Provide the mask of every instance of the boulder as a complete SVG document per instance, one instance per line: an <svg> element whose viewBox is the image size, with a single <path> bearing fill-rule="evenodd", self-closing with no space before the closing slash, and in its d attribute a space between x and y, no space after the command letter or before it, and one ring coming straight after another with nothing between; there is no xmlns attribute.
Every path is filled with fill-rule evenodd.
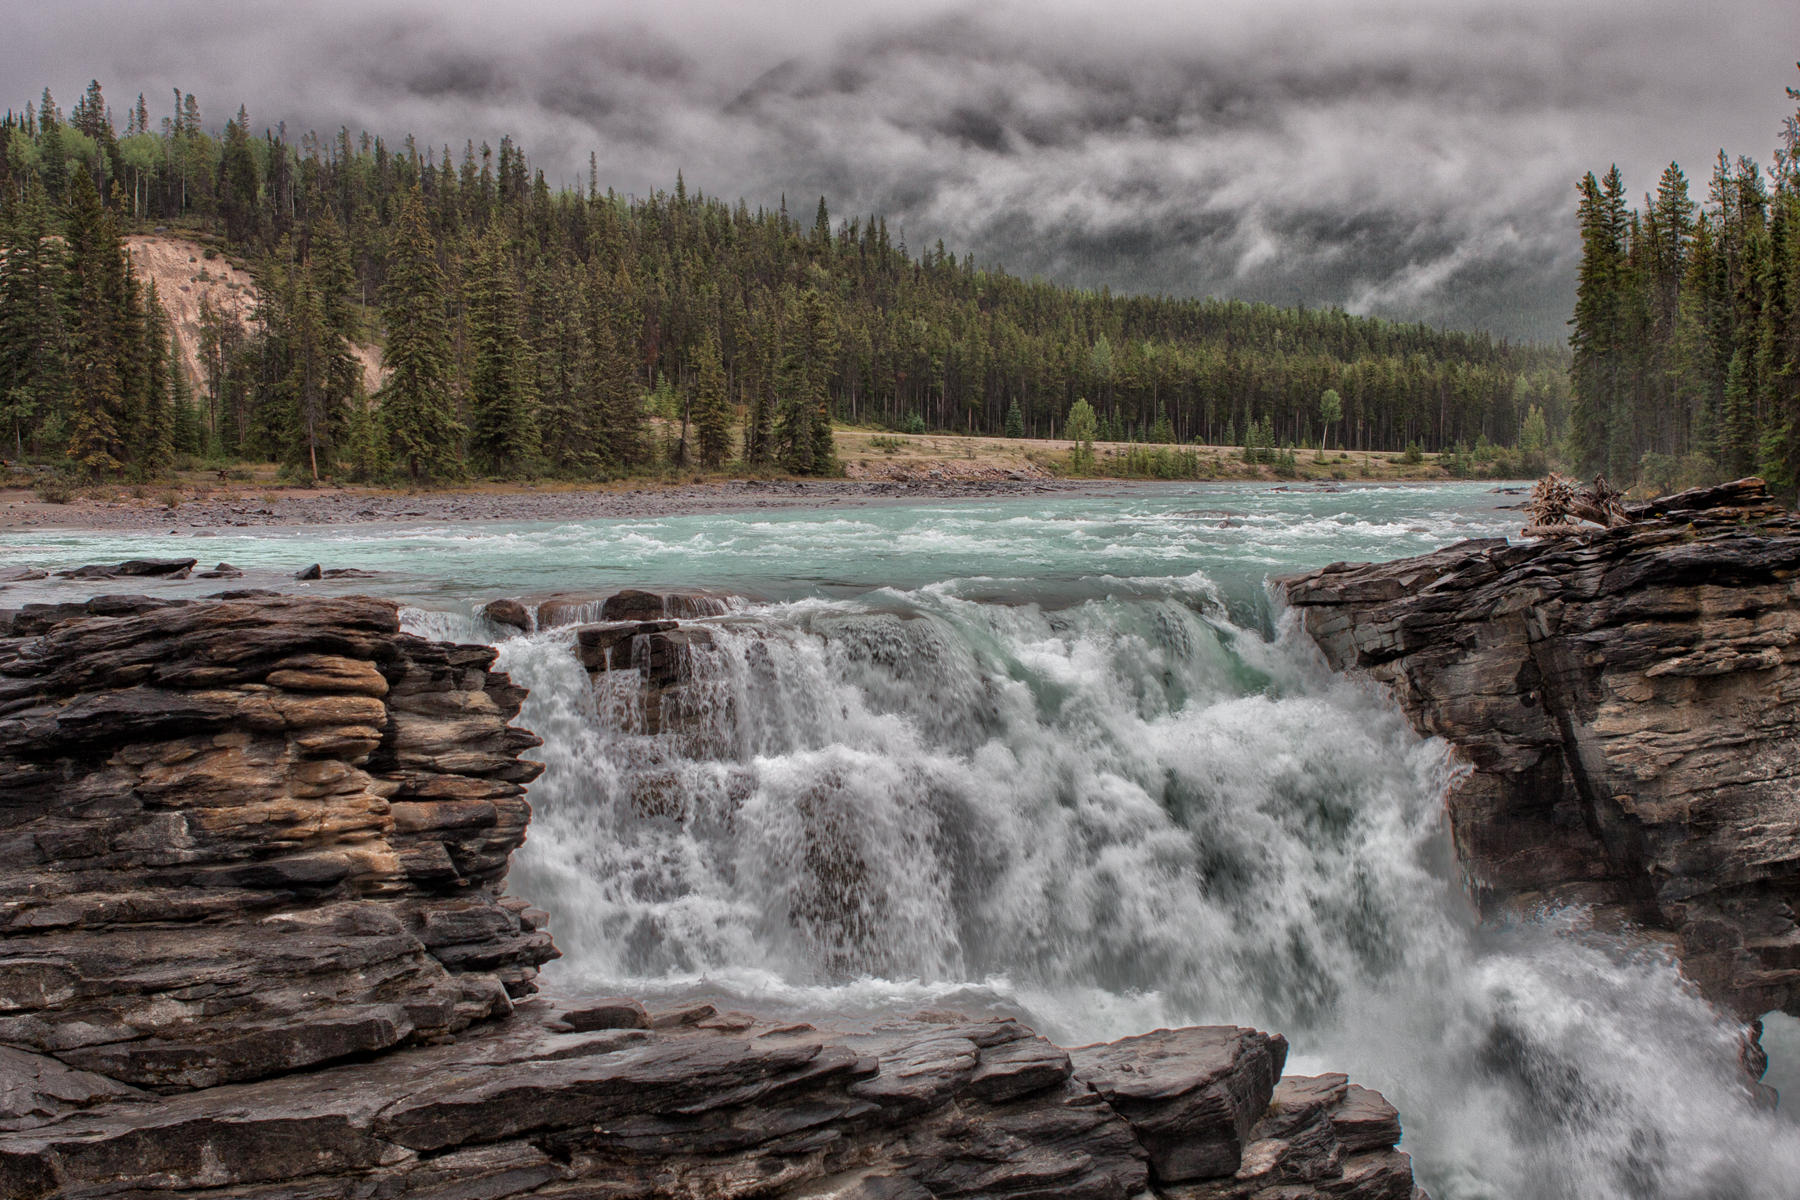
<svg viewBox="0 0 1800 1200"><path fill-rule="evenodd" d="M490 601L482 610L482 616L498 625L509 626L528 633L531 628L531 615L524 605L516 599L503 598Z"/></svg>

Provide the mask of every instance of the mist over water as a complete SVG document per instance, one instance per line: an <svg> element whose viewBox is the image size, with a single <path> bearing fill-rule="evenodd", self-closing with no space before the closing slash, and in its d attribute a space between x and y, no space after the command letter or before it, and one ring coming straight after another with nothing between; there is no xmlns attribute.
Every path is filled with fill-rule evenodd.
<svg viewBox="0 0 1800 1200"><path fill-rule="evenodd" d="M1420 1179L1438 1200L1791 1200L1800 1190L1800 1127L1751 1105L1736 1059L1741 1028L1716 1018L1666 961L1587 931L1577 911L1496 928L1476 925L1449 848L1441 797L1453 769L1442 744L1419 739L1377 689L1328 672L1268 600L1265 577L1342 558L1387 558L1516 530L1518 520L1483 486L1312 492L1178 486L1091 497L471 530L319 530L243 541L228 554L269 570L296 557L392 571L373 584L412 601L407 627L433 636L497 642L500 667L532 690L520 721L545 739L531 829L508 886L548 910L563 958L545 970L550 987L709 997L797 1015L951 1008L1016 1014L1067 1045L1193 1022L1257 1025L1290 1038L1289 1072L1346 1071L1399 1106ZM688 661L692 682L664 701L665 731L649 735L634 672L588 679L566 628L508 637L473 614L492 596L682 583L745 593ZM107 558L105 538L72 534L58 552L81 562Z"/></svg>

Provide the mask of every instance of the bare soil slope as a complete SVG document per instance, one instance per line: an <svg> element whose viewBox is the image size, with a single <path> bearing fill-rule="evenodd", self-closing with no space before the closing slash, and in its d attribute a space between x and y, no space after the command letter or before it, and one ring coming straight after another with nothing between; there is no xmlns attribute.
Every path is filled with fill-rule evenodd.
<svg viewBox="0 0 1800 1200"><path fill-rule="evenodd" d="M221 255L207 258L208 249L193 240L164 234L129 236L125 240L134 268L143 278L154 282L174 329L182 358L191 379L199 386L205 378L201 369L200 303L203 297L214 310L237 315L247 327L254 327L258 293L253 277ZM380 386L382 375L381 351L373 346L359 345L352 347L362 365L365 387L372 393Z"/></svg>

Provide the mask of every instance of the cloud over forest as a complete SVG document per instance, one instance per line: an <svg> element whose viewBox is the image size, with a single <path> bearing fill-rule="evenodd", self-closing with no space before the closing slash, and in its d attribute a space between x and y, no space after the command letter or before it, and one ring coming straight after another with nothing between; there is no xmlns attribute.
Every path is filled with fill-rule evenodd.
<svg viewBox="0 0 1800 1200"><path fill-rule="evenodd" d="M284 10L206 0L128 7L78 2L17 7L0 61L9 104L21 104L48 83L66 104L96 75L119 112L140 89L160 112L175 86L199 96L210 123L247 103L257 127L362 129L431 146L512 135L556 183L585 180L589 151L597 153L602 184L639 195L684 178L707 193L771 204L782 194L805 215L823 192L838 216L881 211L915 249L936 241L1015 271L1087 286L1325 305L1525 336L1559 337L1572 297L1574 179L1617 160L1637 193L1674 157L1701 191L1716 149L1767 158L1800 53L1800 13L1784 0L1747 0L1706 9L1672 0L1421 4L1271 0L1196 5L1136 0L983 5L878 2L822 15L806 4L673 0L665 5L416 3L330 0Z"/></svg>

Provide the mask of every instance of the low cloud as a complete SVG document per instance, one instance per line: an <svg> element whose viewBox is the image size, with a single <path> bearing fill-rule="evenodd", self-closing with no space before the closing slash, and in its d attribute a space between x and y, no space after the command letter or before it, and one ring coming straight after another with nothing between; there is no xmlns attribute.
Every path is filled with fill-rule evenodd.
<svg viewBox="0 0 1800 1200"><path fill-rule="evenodd" d="M556 182L583 180L593 150L605 184L636 195L670 186L679 168L692 188L809 213L822 192L837 216L882 212L915 250L937 240L982 262L1081 286L1305 303L1540 338L1559 338L1572 300L1574 180L1616 160L1640 193L1672 157L1700 182L1717 148L1764 157L1774 142L1800 43L1800 17L1785 0L1741 2L1728 22L1666 0L1562 4L1300 2L927 5L884 2L823 16L798 3L675 2L655 10L570 3L520 7L335 2L274 16L220 1L184 0L152 11L75 3L18 15L0 66L18 104L49 82L67 105L90 74L101 77L116 107L141 88L158 111L172 86L196 93L212 118L247 103L257 124L415 134L423 146L514 136Z"/></svg>

